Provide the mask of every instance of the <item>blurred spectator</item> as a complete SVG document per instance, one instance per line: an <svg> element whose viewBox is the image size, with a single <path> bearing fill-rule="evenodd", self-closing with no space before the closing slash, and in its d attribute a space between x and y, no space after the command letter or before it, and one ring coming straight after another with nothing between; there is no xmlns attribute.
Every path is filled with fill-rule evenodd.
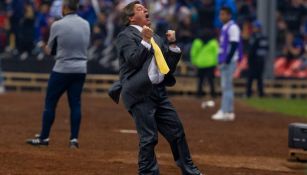
<svg viewBox="0 0 307 175"><path fill-rule="evenodd" d="M90 0L84 0L82 4L80 4L80 9L78 14L83 18L89 22L91 27L92 29L94 25L97 20L97 16L93 6L91 5Z"/></svg>
<svg viewBox="0 0 307 175"><path fill-rule="evenodd" d="M49 34L50 22L50 15L49 13L50 7L49 3L44 3L39 6L39 10L36 14L35 27L35 41L37 42L42 41L47 42Z"/></svg>
<svg viewBox="0 0 307 175"><path fill-rule="evenodd" d="M304 45L302 39L298 36L294 36L294 34L289 32L286 35L286 40L285 45L283 51L286 56L288 62L292 61L291 60L300 58L300 57L304 52Z"/></svg>
<svg viewBox="0 0 307 175"><path fill-rule="evenodd" d="M287 24L287 27L289 31L295 33L293 34L298 34L303 21L304 15L306 15L306 7L303 6L303 1L301 0L291 0L291 2L288 7L287 7L283 13L284 13L284 18Z"/></svg>
<svg viewBox="0 0 307 175"><path fill-rule="evenodd" d="M197 75L198 79L197 94L198 97L202 97L204 93L203 91L203 87L204 79L206 78L210 87L210 94L212 99L214 99L216 95L215 88L214 77L215 79L214 72L218 61L217 61L219 46L218 42L214 35L214 31L206 29L201 32L200 37L196 38L193 42L191 49L191 61L193 65L197 67L197 71L198 71Z"/></svg>
<svg viewBox="0 0 307 175"><path fill-rule="evenodd" d="M22 53L20 57L21 60L24 60L28 58L29 54L31 54L32 51L34 47L34 30L34 25L35 21L34 16L34 10L32 5L30 4L26 4L25 7L25 14L23 18L21 19L18 32L19 36L18 37L20 41L18 47L19 51Z"/></svg>
<svg viewBox="0 0 307 175"><path fill-rule="evenodd" d="M236 1L238 10L238 15L237 20L240 24L245 21L253 21L256 17L256 1L248 0L238 0Z"/></svg>
<svg viewBox="0 0 307 175"><path fill-rule="evenodd" d="M164 36L165 32L169 29L175 29L177 32L177 41L183 52L183 61L181 64L184 68L179 70L188 70L180 72L191 75L195 75L195 71L189 71L190 66L190 51L192 42L197 35L199 29L209 29L214 28L218 31L222 25L219 19L219 9L225 6L229 7L234 14L233 17L242 29L242 36L244 45L247 45L252 33L251 26L251 22L256 18L256 10L257 0L143 0L142 2L149 8L150 16L152 20L152 26L157 34ZM29 49L21 48L22 43L31 37L23 37L19 34L26 32L19 29L21 25L29 27L29 19L25 20L25 6L30 3L33 7L35 20L34 39L35 48L32 52L39 61L45 57L40 48L49 36L49 29L52 22L62 17L62 0L0 0L0 52L5 51L6 57L19 56L18 53L25 55L24 52L29 53ZM114 45L115 37L121 29L119 15L122 7L133 0L80 0L80 8L77 12L91 24L92 36L92 44L91 49L98 53L89 55L95 60L98 60L101 66L105 67L109 67L112 61L112 68L116 67L116 55L114 49ZM306 14L307 0L278 0L277 19L277 56L287 56L288 60L297 57L302 57L303 53L297 54L296 50L302 45L306 32L307 18ZM289 38L287 33L293 34L292 44L290 44ZM102 17L100 12L103 12ZM28 27L28 34L30 32Z"/></svg>
<svg viewBox="0 0 307 175"><path fill-rule="evenodd" d="M62 18L62 0L53 0L52 3L50 10L50 16L55 18L58 19Z"/></svg>
<svg viewBox="0 0 307 175"><path fill-rule="evenodd" d="M282 54L284 47L284 45L286 41L287 26L285 21L282 15L283 14L278 14L277 19L277 29L276 36L277 34L276 42L277 50L276 48L277 54L278 55L282 55L283 53Z"/></svg>
<svg viewBox="0 0 307 175"><path fill-rule="evenodd" d="M7 44L8 37L7 33L8 29L8 23L6 11L7 7L7 4L3 1L1 1L0 4L0 52L4 51L5 48Z"/></svg>
<svg viewBox="0 0 307 175"><path fill-rule="evenodd" d="M189 53L192 42L194 38L195 30L193 27L194 27L192 23L191 16L192 15L188 8L186 7L181 7L179 11L179 20L177 32L177 36L178 46L182 49L183 53L183 61L189 62L187 61L191 60L189 58Z"/></svg>
<svg viewBox="0 0 307 175"><path fill-rule="evenodd" d="M18 33L19 35L19 30L20 20L23 19L24 15L24 9L25 1L23 0L9 0L8 3L8 14L10 22L10 35L11 33L10 44L11 48L9 48L15 50L17 45L18 47L20 40Z"/></svg>
<svg viewBox="0 0 307 175"><path fill-rule="evenodd" d="M42 4L38 6L39 9L37 13L36 12L35 29L35 39L36 47L35 54L37 54L37 58L38 60L42 60L45 56L44 51L43 53L42 46L45 44L43 43L47 43L49 35L49 31L51 24L53 20L51 17L49 12L50 8L50 3L48 2L43 2Z"/></svg>
<svg viewBox="0 0 307 175"><path fill-rule="evenodd" d="M251 97L252 93L252 86L253 80L257 79L258 96L263 98L264 94L263 79L263 74L265 66L265 60L267 59L268 55L268 45L269 45L267 37L262 33L262 27L259 21L254 21L253 24L253 32L252 36L250 40L249 50L248 57L248 74L246 90L246 95L247 97Z"/></svg>
<svg viewBox="0 0 307 175"><path fill-rule="evenodd" d="M107 34L107 22L106 15L102 12L101 12L98 17L98 23L94 26L92 34L92 45L89 52L90 56L89 55L90 59L98 59L101 57L102 51L105 47L105 43L104 42L106 38Z"/></svg>
<svg viewBox="0 0 307 175"><path fill-rule="evenodd" d="M202 29L206 28L209 29L213 29L214 27L214 21L215 11L214 0L201 0L201 3L198 7L197 5L198 17L198 27Z"/></svg>
<svg viewBox="0 0 307 175"><path fill-rule="evenodd" d="M222 7L229 7L231 10L233 15L232 16L233 19L236 19L237 15L237 9L236 4L234 0L215 0L215 16L214 25L216 28L220 28L222 27L222 23L219 18L219 13Z"/></svg>
<svg viewBox="0 0 307 175"><path fill-rule="evenodd" d="M304 49L304 54L302 58L302 63L300 67L300 70L307 70L307 39L305 38L307 38L305 35Z"/></svg>

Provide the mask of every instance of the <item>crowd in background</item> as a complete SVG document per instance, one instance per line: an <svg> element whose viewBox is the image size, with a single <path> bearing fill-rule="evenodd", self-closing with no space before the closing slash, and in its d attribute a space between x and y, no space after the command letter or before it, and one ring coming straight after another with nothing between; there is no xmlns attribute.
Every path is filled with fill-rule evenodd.
<svg viewBox="0 0 307 175"><path fill-rule="evenodd" d="M222 6L227 6L231 8L234 14L233 16L241 27L243 40L246 46L251 34L251 24L256 18L256 13L257 0L142 0L149 9L153 23L151 27L154 27L156 33L163 36L168 29L175 29L177 32L177 40L184 53L183 60L186 62L190 62L189 54L193 40L202 35L204 31L216 37L219 29L222 25L218 18L219 10ZM20 55L20 59L24 60L31 56L31 55L38 59L43 59L44 55L41 49L42 43L47 41L49 34L49 30L51 23L61 17L61 0L0 0L0 52L11 53L14 55ZM113 42L117 34L121 30L120 19L120 9L131 0L80 0L80 4L79 15L85 19L90 23L92 32L92 38L91 47L89 51L90 59L99 60L102 65L111 64L113 60L116 66ZM307 0L278 0L277 19L277 47L278 55L284 55L288 60L297 59L306 59L307 27L306 12L307 4ZM248 47L243 47L247 50Z"/></svg>
<svg viewBox="0 0 307 175"><path fill-rule="evenodd" d="M286 0L278 0L277 23L277 48L276 50L278 54L279 58L275 62L275 76L280 77L287 77L306 78L307 76L307 20L307 0L292 0L289 2Z"/></svg>

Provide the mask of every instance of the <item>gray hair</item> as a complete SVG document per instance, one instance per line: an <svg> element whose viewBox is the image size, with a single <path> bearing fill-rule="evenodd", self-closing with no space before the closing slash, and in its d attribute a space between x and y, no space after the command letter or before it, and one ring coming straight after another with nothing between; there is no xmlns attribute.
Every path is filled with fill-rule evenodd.
<svg viewBox="0 0 307 175"><path fill-rule="evenodd" d="M130 3L123 8L121 15L121 23L126 26L129 26L130 24L130 20L129 18L134 15L134 6L137 4L141 4L141 2L139 1L134 1Z"/></svg>
<svg viewBox="0 0 307 175"><path fill-rule="evenodd" d="M73 11L77 11L79 7L79 0L63 0L63 6L65 6L69 8L69 9Z"/></svg>

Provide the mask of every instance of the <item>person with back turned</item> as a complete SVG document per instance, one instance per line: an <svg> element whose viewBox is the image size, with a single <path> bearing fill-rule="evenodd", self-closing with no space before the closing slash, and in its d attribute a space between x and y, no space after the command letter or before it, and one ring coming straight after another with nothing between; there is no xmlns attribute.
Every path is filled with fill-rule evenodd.
<svg viewBox="0 0 307 175"><path fill-rule="evenodd" d="M122 32L118 34L116 46L118 52L120 68L120 81L113 84L109 91L109 95L118 103L120 93L125 107L134 119L139 137L139 157L138 164L139 166L138 175L159 175L159 168L154 149L158 142L158 131L165 137L170 144L174 160L181 170L183 175L201 175L201 173L192 161L182 124L175 109L168 98L165 86L172 86L176 83L173 74L181 55L181 50L176 45L175 31L168 31L166 35L168 43L165 43L158 35L154 34L150 26L151 22L149 18L148 11L139 1L134 1L125 6L122 13L123 21L126 26Z"/></svg>
<svg viewBox="0 0 307 175"><path fill-rule="evenodd" d="M70 108L71 130L70 140L69 144L71 148L79 148L78 140L81 117L81 95L87 71L87 52L90 41L90 27L88 22L84 20L76 14L78 7L78 0L63 0L62 8L64 17L60 20L55 22L52 24L48 43L45 49L48 54L55 55L56 61L51 74L49 78L42 121L42 129L40 133L36 135L34 139L27 140L27 143L34 146L47 146L49 143L49 134L54 121L56 108L58 101L65 91L67 92L68 100Z"/></svg>

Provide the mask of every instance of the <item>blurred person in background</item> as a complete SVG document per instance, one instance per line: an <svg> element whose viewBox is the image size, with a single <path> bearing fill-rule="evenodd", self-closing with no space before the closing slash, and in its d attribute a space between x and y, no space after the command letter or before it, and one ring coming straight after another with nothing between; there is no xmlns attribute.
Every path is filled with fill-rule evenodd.
<svg viewBox="0 0 307 175"><path fill-rule="evenodd" d="M208 29L204 29L201 33L200 31L200 36L193 41L190 54L192 64L197 67L197 75L198 79L197 92L197 97L202 97L204 94L203 89L204 79L206 78L210 87L210 93L211 99L214 99L216 95L215 89L215 85L214 80L215 76L214 74L216 66L218 62L218 59L217 61L219 47L218 42L214 35L214 31Z"/></svg>
<svg viewBox="0 0 307 175"><path fill-rule="evenodd" d="M78 8L78 0L63 0L62 9L63 15L64 17L60 20L53 23L51 27L49 40L46 48L46 52L55 56L56 61L49 79L48 84L42 121L42 128L41 133L36 135L34 139L29 139L25 142L33 146L47 146L49 143L49 135L54 121L57 104L61 96L67 91L68 100L70 109L71 128L71 132L69 144L70 148L79 148L78 138L81 121L81 95L87 71L87 54L90 41L90 28L89 23L77 15L76 12Z"/></svg>
<svg viewBox="0 0 307 175"><path fill-rule="evenodd" d="M33 5L27 3L25 6L25 12L24 16L21 20L19 26L19 33L18 31L19 38L18 36L19 40L18 49L21 54L20 57L21 60L24 60L28 58L31 53L32 55L32 51L34 47L35 31L35 19Z"/></svg>
<svg viewBox="0 0 307 175"><path fill-rule="evenodd" d="M1 1L0 4L0 53L2 53L5 49L8 43L8 37L9 25L7 15L7 2L5 1Z"/></svg>
<svg viewBox="0 0 307 175"><path fill-rule="evenodd" d="M190 10L187 7L183 6L182 6L178 12L179 14L178 19L179 17L178 26L178 30L177 34L178 40L178 47L179 45L181 49L182 47L183 56L182 54L183 61L188 62L190 61L190 57L189 59L191 45L194 38L194 34L195 30L194 25L192 22L191 16L192 14Z"/></svg>
<svg viewBox="0 0 307 175"><path fill-rule="evenodd" d="M289 32L287 32L286 37L286 42L283 49L283 52L286 57L287 61L287 64L291 64L292 61L295 60L299 59L303 54L304 52L304 43L300 36L298 35L294 35L293 33Z"/></svg>
<svg viewBox="0 0 307 175"><path fill-rule="evenodd" d="M57 20L57 19L61 19L63 14L62 11L62 1L64 0L53 0L50 8L50 16Z"/></svg>
<svg viewBox="0 0 307 175"><path fill-rule="evenodd" d="M91 3L91 0L83 0L82 2L84 3L80 4L80 10L78 11L78 15L80 16L87 21L88 21L91 27L91 30L95 24L97 20L97 15L94 8Z"/></svg>
<svg viewBox="0 0 307 175"><path fill-rule="evenodd" d="M9 51L13 51L14 55L17 55L18 53L17 47L18 47L20 43L19 32L19 27L21 19L23 19L24 15L25 5L25 1L23 0L8 0L7 5L8 3L8 13L10 24L10 37L9 35L10 40L10 44L8 49L6 50Z"/></svg>
<svg viewBox="0 0 307 175"><path fill-rule="evenodd" d="M169 22L171 21L174 16L173 13L175 11L170 10L171 7L169 6L172 4L168 4L171 2L166 1L154 0L149 3L149 7L150 15L151 16L153 20L152 22L152 26L155 26L155 30L158 35L162 35L165 34L170 26ZM174 27L173 25L172 27Z"/></svg>
<svg viewBox="0 0 307 175"><path fill-rule="evenodd" d="M198 12L198 27L202 29L208 29L213 30L214 28L214 23L215 11L215 7L214 0L201 0L201 1L200 5L196 7Z"/></svg>
<svg viewBox="0 0 307 175"><path fill-rule="evenodd" d="M101 58L102 54L102 50L106 47L105 42L107 35L107 18L105 13L103 12L101 12L98 16L98 20L96 24L94 25L91 40L92 38L92 42L91 47L89 50L89 59L93 59L97 60Z"/></svg>
<svg viewBox="0 0 307 175"><path fill-rule="evenodd" d="M220 12L223 7L227 7L231 9L232 13L233 20L234 19L236 19L237 13L237 8L235 0L215 0L215 17L214 24L215 28L219 28L218 29L222 27L223 23L223 21L221 21L220 16Z"/></svg>
<svg viewBox="0 0 307 175"><path fill-rule="evenodd" d="M262 33L262 27L259 21L254 21L252 25L252 31L253 31L251 39L250 37L250 42L248 56L248 73L246 91L246 95L248 98L252 96L252 86L253 80L257 79L257 84L258 94L259 98L264 96L263 74L265 69L265 62L268 56L268 51L269 45L267 37Z"/></svg>
<svg viewBox="0 0 307 175"><path fill-rule="evenodd" d="M220 73L221 71L221 86L222 94L221 107L219 111L211 117L213 120L222 121L232 121L235 119L234 106L234 100L233 79L233 75L236 69L236 65L238 61L242 58L242 53L240 33L240 29L238 25L232 19L232 10L228 7L223 7L220 12L220 19L224 24L221 31L219 45L220 43L219 56L219 60L218 58Z"/></svg>
<svg viewBox="0 0 307 175"><path fill-rule="evenodd" d="M288 32L287 25L282 15L283 14L279 12L278 14L277 12L276 27L277 27L276 36L277 37L276 40L277 40L276 43L276 47L277 55L283 55L283 51L286 40L286 35Z"/></svg>
<svg viewBox="0 0 307 175"><path fill-rule="evenodd" d="M238 16L236 21L240 24L241 24L245 21L253 21L256 17L256 1L254 0L236 0L237 7L238 11Z"/></svg>
<svg viewBox="0 0 307 175"><path fill-rule="evenodd" d="M38 60L42 60L44 57L45 56L43 51L44 50L40 48L45 44L43 43L47 43L49 34L49 30L51 23L52 20L50 14L49 15L50 6L50 2L44 1L40 4L38 8L39 8L36 14L35 27L35 40L37 53L37 58Z"/></svg>
<svg viewBox="0 0 307 175"><path fill-rule="evenodd" d="M306 64L306 69L307 67L307 20L306 18L305 23L303 30L304 42L304 56ZM306 4L307 6L307 1Z"/></svg>
<svg viewBox="0 0 307 175"><path fill-rule="evenodd" d="M307 13L307 11L306 7L303 6L303 0L290 0L290 2L286 7L282 13L284 14L283 16L287 25L288 30L295 35L299 34L299 31L303 21L304 17L306 17Z"/></svg>
<svg viewBox="0 0 307 175"><path fill-rule="evenodd" d="M5 49L8 43L9 22L7 15L8 0L4 1L1 1L0 4L0 56L1 54L0 59L0 94L3 94L5 91L4 80L2 68L2 60L3 58L2 53Z"/></svg>

